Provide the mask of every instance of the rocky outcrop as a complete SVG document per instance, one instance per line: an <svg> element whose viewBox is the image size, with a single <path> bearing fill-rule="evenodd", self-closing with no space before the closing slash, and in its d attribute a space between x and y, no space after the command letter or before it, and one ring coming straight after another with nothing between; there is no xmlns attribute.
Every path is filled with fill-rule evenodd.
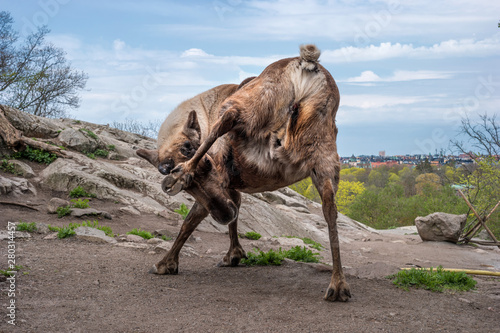
<svg viewBox="0 0 500 333"><path fill-rule="evenodd" d="M467 220L467 214L457 215L438 212L439 213L434 213L424 217L417 217L415 220L415 224L418 232L422 240L427 241L447 241L457 243Z"/></svg>
<svg viewBox="0 0 500 333"><path fill-rule="evenodd" d="M7 118L21 133L30 133L38 138L36 142L45 142L48 146L55 147L64 153L37 175L29 181L24 178L0 178L0 190L3 194L12 193L21 193L34 189L31 183L37 183L45 189L63 193L67 193L78 186L102 199L111 200L126 207L122 211L128 214L154 213L169 220L178 219L178 214L174 212L183 203L189 208L194 204L193 198L182 192L170 198L162 191L160 186L163 176L146 161L137 157L134 151L140 148L155 149L156 140L114 129L106 125L98 125L70 119L48 119L37 117L11 108L1 107ZM252 195L243 194L238 225L240 232L255 231L264 236L288 236L307 237L324 244L328 243L328 229L322 214L321 205L307 199L287 188L278 191ZM339 214L340 242L349 242L354 238L364 238L375 231L359 223ZM227 232L227 226L221 225L209 217L199 225L198 230L216 232ZM101 149L109 151L108 157L91 158L87 155L97 149ZM54 203L53 212L59 204Z"/></svg>

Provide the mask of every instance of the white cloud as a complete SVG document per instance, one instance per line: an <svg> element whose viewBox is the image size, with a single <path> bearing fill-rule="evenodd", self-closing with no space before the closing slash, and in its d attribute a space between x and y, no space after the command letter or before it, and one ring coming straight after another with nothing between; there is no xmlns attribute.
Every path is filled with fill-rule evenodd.
<svg viewBox="0 0 500 333"><path fill-rule="evenodd" d="M428 100L428 97L410 96L401 96L393 95L395 96L381 95L360 94L358 95L341 95L340 107L351 107L363 109L371 109L380 108L391 107L399 105L407 105L411 104L420 103Z"/></svg>
<svg viewBox="0 0 500 333"><path fill-rule="evenodd" d="M126 45L122 40L118 39L117 39L113 41L113 49L116 51L120 51L124 49Z"/></svg>
<svg viewBox="0 0 500 333"><path fill-rule="evenodd" d="M329 63L359 62L368 61L376 61L394 58L406 57L407 58L440 59L454 57L480 57L495 56L500 53L500 34L497 34L493 37L481 40L468 39L443 41L443 42L429 46L415 46L412 44L406 44L386 42L378 45L372 45L364 47L357 47L349 46L334 50L327 50L323 52L320 59L324 62Z"/></svg>
<svg viewBox="0 0 500 333"><path fill-rule="evenodd" d="M452 74L447 72L437 71L422 70L414 71L407 71L402 70L398 71L395 71L393 75L389 77L383 78L379 76L372 71L363 71L360 76L349 78L343 82L359 83L374 82L395 82L410 81L419 80L442 79L447 79L452 77Z"/></svg>
<svg viewBox="0 0 500 333"><path fill-rule="evenodd" d="M206 53L206 52L201 49L196 48L192 48L185 51L181 54L181 57L206 57L213 56Z"/></svg>

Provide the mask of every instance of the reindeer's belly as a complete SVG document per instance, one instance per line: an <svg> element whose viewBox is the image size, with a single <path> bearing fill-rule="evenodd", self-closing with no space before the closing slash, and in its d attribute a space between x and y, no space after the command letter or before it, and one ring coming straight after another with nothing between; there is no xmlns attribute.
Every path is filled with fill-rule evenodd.
<svg viewBox="0 0 500 333"><path fill-rule="evenodd" d="M252 193L267 191L272 191L290 185L309 176L310 171L307 165L307 158L295 163L288 159L286 153L273 136L263 139L246 139L239 142L233 141L232 148L232 152L233 163L229 166L230 182L230 187L239 190L243 192Z"/></svg>

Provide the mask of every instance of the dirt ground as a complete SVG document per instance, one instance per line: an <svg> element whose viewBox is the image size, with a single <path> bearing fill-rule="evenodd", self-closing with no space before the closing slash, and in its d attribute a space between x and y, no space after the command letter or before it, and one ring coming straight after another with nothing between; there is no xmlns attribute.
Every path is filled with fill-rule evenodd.
<svg viewBox="0 0 500 333"><path fill-rule="evenodd" d="M405 235L403 231L381 232L370 237L341 244L343 264L353 297L346 303L329 303L322 299L332 274L323 266L289 262L281 266L221 268L215 266L229 246L228 235L196 231L188 244L197 255L181 256L179 274L172 276L148 275L148 269L164 255L147 249L126 248L108 244L96 244L72 238L60 240L44 240L45 235L34 234L29 240L16 240L16 264L23 266L16 279L16 327L7 323L9 283L0 281L0 332L496 332L500 332L500 278L475 276L478 283L475 291L463 293L435 293L424 290L405 291L397 288L385 276L396 272L398 268L413 265L425 267L441 265L451 268L488 269L500 271L500 250L494 248L463 246L446 243L423 243L417 235ZM0 203L0 230L6 230L8 221L41 222L61 226L82 220L68 217L60 219L45 212L45 206L50 198L61 194L40 191L36 197L1 198L35 206L39 211ZM119 212L119 204L93 199L91 207L109 211L113 216L113 220L100 220L100 224L110 226L117 235L135 228L150 230L166 228L174 234L179 228L175 221L167 221L162 217L151 215L134 216ZM243 239L242 244L248 252L255 247L270 248L269 242ZM0 268L5 269L7 264L7 241L0 241ZM321 251L325 263L332 261L328 251Z"/></svg>

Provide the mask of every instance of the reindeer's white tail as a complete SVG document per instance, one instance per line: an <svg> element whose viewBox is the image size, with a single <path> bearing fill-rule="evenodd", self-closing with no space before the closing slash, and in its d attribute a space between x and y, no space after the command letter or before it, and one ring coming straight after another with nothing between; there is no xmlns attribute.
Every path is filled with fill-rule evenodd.
<svg viewBox="0 0 500 333"><path fill-rule="evenodd" d="M306 45L301 45L300 48L300 57L302 61L302 68L306 70L314 70L318 61L321 51L313 44L308 44Z"/></svg>

